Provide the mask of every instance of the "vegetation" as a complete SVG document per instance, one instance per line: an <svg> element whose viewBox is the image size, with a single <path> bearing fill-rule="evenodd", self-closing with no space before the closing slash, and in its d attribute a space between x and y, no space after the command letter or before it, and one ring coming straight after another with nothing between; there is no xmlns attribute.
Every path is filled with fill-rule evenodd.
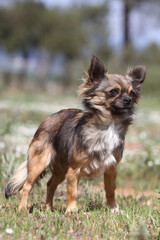
<svg viewBox="0 0 160 240"><path fill-rule="evenodd" d="M21 213L17 212L17 199L13 198L7 202L2 197L0 201L1 217L1 238L4 239L76 239L114 239L112 240L121 239L158 239L159 235L159 231L158 227L159 221L159 214L157 206L158 202L154 197L146 198L148 197L143 196L138 199L133 198L132 196L124 197L118 197L118 201L120 205L121 209L119 213L112 213L106 206L102 192L95 192L87 189L87 195L84 190L85 185L83 185L83 192L79 197L79 213L73 213L71 217L65 214L65 203L64 196L60 194L56 197L54 204L54 212L51 212L44 209L42 202L38 200L43 198L44 192L38 192L42 197L38 195L32 195L32 200L31 205L35 204L31 212L33 213Z"/></svg>
<svg viewBox="0 0 160 240"><path fill-rule="evenodd" d="M35 186L29 199L30 209L30 213L18 213L19 195L6 200L4 196L4 187L8 180L19 164L25 160L28 146L35 131L40 122L49 114L65 107L76 107L78 103L76 98L64 96L53 98L51 104L51 98L41 95L41 98L35 95L29 102L25 96L16 96L16 98L5 96L5 98L1 97L0 112L1 117L0 122L0 147L1 151L0 158L0 192L1 196L0 203L0 209L1 213L0 218L0 238L3 239L69 239L151 239L158 239L159 235L159 206L158 193L160 177L159 175L160 167L159 156L160 150L159 146L160 138L160 126L159 122L160 114L159 110L150 109L148 105L145 109L140 107L137 112L134 123L130 128L127 135L125 151L123 159L119 166L119 170L116 195L120 209L120 213L113 213L107 208L103 188L103 178L87 179L82 179L79 184L78 195L78 202L79 212L69 216L65 215L66 201L66 182L59 186L54 201L54 213L44 210L46 191L46 182L49 176L46 176L42 181L40 187ZM142 104L145 100L144 97Z"/></svg>
<svg viewBox="0 0 160 240"><path fill-rule="evenodd" d="M29 91L42 88L43 90L52 89L46 87L48 80L55 84L63 85L66 90L80 84L76 81L82 77L82 71L86 70L89 60L92 55L96 55L106 62L109 72L125 73L128 66L142 64L147 65L147 79L144 86L144 94L148 95L158 94L158 90L160 86L159 75L159 67L160 49L157 45L153 44L145 49L137 50L132 46L131 36L128 36L129 32L125 29L124 33L126 41L125 46L122 51L116 52L109 46L108 39L110 33L108 27L108 23L107 19L109 10L109 5L105 2L99 5L79 4L66 8L55 8L49 9L43 4L34 0L28 1L13 1L16 3L4 8L0 7L0 46L5 48L13 59L14 54L20 52L24 59L21 64L26 63L32 52L36 51L39 53L46 50L48 55L48 71L45 75L40 69L44 67L42 58L42 65L39 64L39 69L35 70L33 74L28 74L24 65L17 74L9 65L8 69L3 70L0 77L0 91L3 92L4 88L11 87L12 83L18 82L15 87L26 90L28 87ZM145 13L145 17L151 14L147 14L149 9L156 10L160 3L158 0L153 1L148 5L148 0L135 1L129 0L124 0L124 4L128 4L129 10L126 19L127 23L123 25L130 27L129 17L133 10L138 9ZM61 68L57 75L55 74L51 75L51 66L54 59L55 61L59 55L63 60L61 64ZM159 16L156 11L153 22L158 22ZM38 76L36 72L40 72Z"/></svg>
<svg viewBox="0 0 160 240"><path fill-rule="evenodd" d="M95 6L85 5L81 7L73 7L65 9L56 8L52 9L47 9L44 4L31 1L22 1L15 4L10 8L0 8L0 45L11 51L21 50L25 57L27 57L28 50L32 48L40 49L45 47L54 57L57 53L62 54L69 59L72 59L76 57L80 57L84 49L90 44L90 51L93 50L95 53L103 47L107 47L107 42L105 42L106 36L106 24L105 17L107 13L107 7L104 5ZM96 44L91 50L91 45L93 45L96 39ZM94 41L95 36L97 36Z"/></svg>

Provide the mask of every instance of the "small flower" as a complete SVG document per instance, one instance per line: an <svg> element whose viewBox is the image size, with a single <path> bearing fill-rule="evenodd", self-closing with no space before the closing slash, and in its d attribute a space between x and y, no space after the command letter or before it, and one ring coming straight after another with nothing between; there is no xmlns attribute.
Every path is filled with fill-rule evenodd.
<svg viewBox="0 0 160 240"><path fill-rule="evenodd" d="M160 159L155 159L155 165L160 165Z"/></svg>
<svg viewBox="0 0 160 240"><path fill-rule="evenodd" d="M4 142L0 142L0 149L6 148L5 147L5 143Z"/></svg>
<svg viewBox="0 0 160 240"><path fill-rule="evenodd" d="M149 167L152 167L153 166L153 162L152 161L148 161L148 163L147 163Z"/></svg>
<svg viewBox="0 0 160 240"><path fill-rule="evenodd" d="M13 234L14 233L13 229L8 228L4 231L8 234Z"/></svg>

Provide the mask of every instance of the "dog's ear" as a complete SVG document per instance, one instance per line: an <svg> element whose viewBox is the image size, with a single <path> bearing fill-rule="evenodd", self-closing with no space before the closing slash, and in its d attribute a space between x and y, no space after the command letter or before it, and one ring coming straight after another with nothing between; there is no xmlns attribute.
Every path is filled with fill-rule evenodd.
<svg viewBox="0 0 160 240"><path fill-rule="evenodd" d="M138 66L131 68L127 71L127 75L125 75L129 78L130 78L134 88L136 88L136 90L140 91L141 86L145 78L146 74L146 70L145 66L139 65L141 66Z"/></svg>
<svg viewBox="0 0 160 240"><path fill-rule="evenodd" d="M88 71L89 78L91 81L92 82L99 82L103 77L104 79L105 73L107 73L107 70L105 66L97 57L93 56L91 60L91 61Z"/></svg>

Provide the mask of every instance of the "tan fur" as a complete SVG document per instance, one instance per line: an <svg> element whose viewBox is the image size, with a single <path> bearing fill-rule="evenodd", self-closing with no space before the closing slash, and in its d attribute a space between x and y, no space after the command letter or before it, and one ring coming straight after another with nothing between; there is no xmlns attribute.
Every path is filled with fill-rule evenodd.
<svg viewBox="0 0 160 240"><path fill-rule="evenodd" d="M28 208L27 207L27 203L28 195L34 184L37 180L40 175L45 169L47 166L48 162L48 158L50 158L50 152L47 148L45 149L44 149L40 155L34 155L33 157L32 153L30 157L30 153L29 151L28 169L28 174L27 179L23 187L23 190L20 203L19 206L19 210ZM31 151L33 151L33 149L31 146Z"/></svg>
<svg viewBox="0 0 160 240"><path fill-rule="evenodd" d="M77 210L76 204L77 194L77 190L78 178L79 180L77 172L73 168L69 168L68 170L67 177L67 206L66 213L70 213L69 214L73 211Z"/></svg>
<svg viewBox="0 0 160 240"><path fill-rule="evenodd" d="M27 161L26 161L22 163L14 174L13 177L11 177L8 183L8 184L10 191L11 193L12 191L12 195L15 195L23 186L27 178Z"/></svg>
<svg viewBox="0 0 160 240"><path fill-rule="evenodd" d="M104 174L104 183L106 195L108 205L112 208L118 207L117 206L115 199L115 195L116 183L117 170L116 166L111 166Z"/></svg>
<svg viewBox="0 0 160 240"><path fill-rule="evenodd" d="M129 70L126 77L115 74L108 74L105 65L97 58L93 56L88 71L88 75L81 86L79 91L82 101L84 107L84 111L79 109L69 109L63 110L50 116L43 121L37 130L29 147L28 156L28 160L21 165L14 176L9 181L5 190L5 194L7 198L23 188L21 200L19 206L19 210L23 209L27 209L27 201L29 193L40 176L42 176L46 168L50 168L52 175L47 184L46 208L52 208L54 194L58 185L67 177L67 207L66 212L70 214L71 212L76 210L77 188L79 179L84 176L93 177L104 175L104 183L107 201L109 207L113 208L117 207L115 197L117 166L122 158L124 146L125 137L129 124L131 124L135 104L138 100L140 95L140 88L145 76L145 69L142 65Z"/></svg>
<svg viewBox="0 0 160 240"><path fill-rule="evenodd" d="M65 174L63 175L64 174L60 175L55 173L53 173L52 177L50 179L47 184L47 191L46 204L46 208L49 208L52 212L53 208L53 198L57 187L65 178Z"/></svg>

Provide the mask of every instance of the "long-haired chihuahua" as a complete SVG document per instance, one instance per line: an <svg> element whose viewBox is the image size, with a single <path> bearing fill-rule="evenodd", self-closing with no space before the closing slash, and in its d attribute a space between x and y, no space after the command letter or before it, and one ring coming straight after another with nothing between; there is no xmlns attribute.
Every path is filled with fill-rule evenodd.
<svg viewBox="0 0 160 240"><path fill-rule="evenodd" d="M8 197L15 194L22 189L22 194L19 206L19 210L23 209L27 209L27 201L29 193L39 177L43 175L45 169L49 167L52 173L51 177L47 184L47 188L46 207L52 209L53 197L58 185L67 177L67 208L66 212L70 213L76 209L77 185L80 178L84 176L93 177L104 175L104 185L108 206L113 209L117 207L115 197L117 166L122 157L123 153L125 137L128 127L132 122L134 107L140 97L141 86L145 78L146 71L144 66L137 66L129 69L126 76L114 74L108 74L106 67L97 57L93 56L89 67L87 76L80 87L79 92L83 104L84 110L78 109L68 109L62 110L48 117L41 123L30 144L28 152L28 160L22 163L14 175L9 181L5 189L5 196Z"/></svg>

